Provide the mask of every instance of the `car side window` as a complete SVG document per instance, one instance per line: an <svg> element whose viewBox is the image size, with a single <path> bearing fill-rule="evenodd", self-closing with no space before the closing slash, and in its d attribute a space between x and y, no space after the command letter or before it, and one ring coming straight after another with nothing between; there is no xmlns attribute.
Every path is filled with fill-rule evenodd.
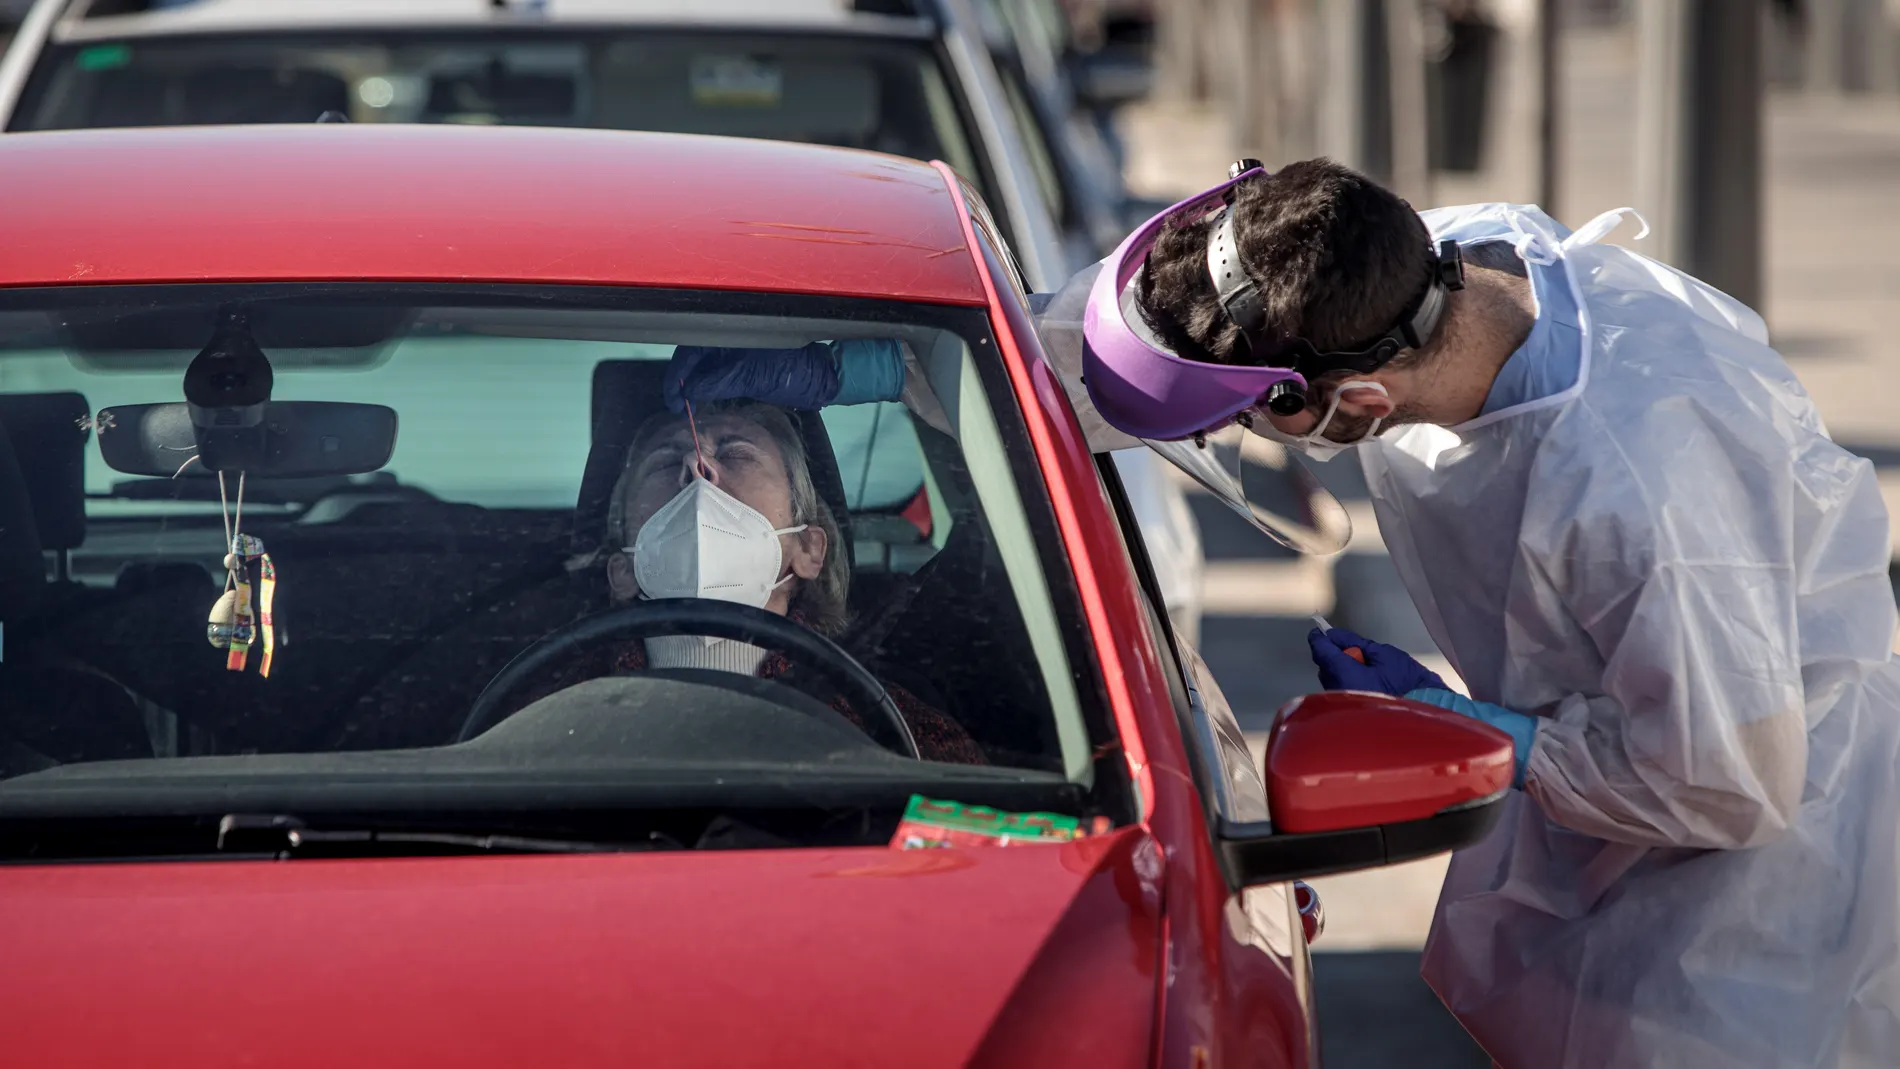
<svg viewBox="0 0 1900 1069"><path fill-rule="evenodd" d="M1119 520L1121 538L1138 575L1148 623L1172 689L1181 688L1175 699L1187 746L1195 755L1194 768L1204 797L1217 817L1234 822L1267 822L1270 814L1262 772L1229 704L1200 655L1184 642L1177 642L1162 621L1159 590L1133 510L1120 483L1120 475L1107 454L1097 454L1097 469Z"/></svg>
<svg viewBox="0 0 1900 1069"><path fill-rule="evenodd" d="M1018 128L1022 133L1025 150L1039 189L1054 218L1067 222L1071 217L1060 172L1044 126L1029 99L1024 85L1011 65L999 63L997 72L1002 83L1006 100Z"/></svg>
<svg viewBox="0 0 1900 1069"><path fill-rule="evenodd" d="M1226 698L1200 655L1184 644L1181 648L1187 675L1191 683L1190 715L1199 736L1193 743L1211 751L1217 763L1222 790L1214 796L1220 814L1227 819L1240 822L1265 822L1270 815L1262 770Z"/></svg>

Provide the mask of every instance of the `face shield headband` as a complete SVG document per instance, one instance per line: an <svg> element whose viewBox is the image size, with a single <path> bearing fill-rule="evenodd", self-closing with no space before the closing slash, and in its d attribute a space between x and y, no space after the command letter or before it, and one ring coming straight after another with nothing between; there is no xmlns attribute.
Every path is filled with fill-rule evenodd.
<svg viewBox="0 0 1900 1069"><path fill-rule="evenodd" d="M1377 371L1403 350L1420 348L1429 341L1447 306L1449 292L1464 288L1462 256L1457 242L1446 240L1427 250L1431 268L1423 291L1411 302L1392 329L1356 348L1321 352L1304 338L1294 337L1271 342L1266 341L1266 315L1256 284L1246 273L1237 248L1234 211L1223 207L1208 244L1208 270L1224 313L1239 327L1252 359L1297 370L1308 381L1338 370L1362 375ZM1289 415L1299 411L1298 405L1285 405L1274 410ZM1236 169L1255 162L1247 159L1234 165Z"/></svg>
<svg viewBox="0 0 1900 1069"><path fill-rule="evenodd" d="M1305 378L1291 368L1222 365L1184 359L1162 349L1127 321L1121 296L1142 267L1160 234L1174 219L1193 220L1225 207L1227 194L1236 183L1266 171L1257 164L1237 171L1228 181L1178 203L1149 220L1125 239L1105 264L1093 284L1083 316L1083 379L1095 408L1113 427L1139 438L1171 442L1218 430L1233 422L1238 415L1260 404L1301 405L1308 386Z"/></svg>

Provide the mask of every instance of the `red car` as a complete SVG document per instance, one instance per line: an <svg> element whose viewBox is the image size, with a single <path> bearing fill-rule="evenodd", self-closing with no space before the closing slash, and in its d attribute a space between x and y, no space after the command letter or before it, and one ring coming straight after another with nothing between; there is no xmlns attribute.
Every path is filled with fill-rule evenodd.
<svg viewBox="0 0 1900 1069"><path fill-rule="evenodd" d="M1370 695L1315 695L1282 711L1260 770L1200 660L1172 639L1111 463L1090 454L1029 324L1023 290L982 206L948 168L853 151L727 139L550 129L312 126L25 134L0 138L0 624L0 1050L18 1066L812 1065L1303 1066L1316 1063L1306 942L1291 880L1442 852L1485 832L1511 773L1508 740L1448 713ZM799 411L738 398L679 405L685 357L765 351L901 355L903 398Z"/></svg>

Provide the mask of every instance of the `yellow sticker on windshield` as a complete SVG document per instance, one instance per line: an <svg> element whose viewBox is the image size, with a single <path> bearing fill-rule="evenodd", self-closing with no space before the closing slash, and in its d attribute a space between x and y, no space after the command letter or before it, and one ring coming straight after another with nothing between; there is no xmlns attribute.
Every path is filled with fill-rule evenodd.
<svg viewBox="0 0 1900 1069"><path fill-rule="evenodd" d="M706 106L775 107L781 102L783 91L783 75L778 63L768 59L738 55L700 55L693 58L690 68L691 91L695 104Z"/></svg>

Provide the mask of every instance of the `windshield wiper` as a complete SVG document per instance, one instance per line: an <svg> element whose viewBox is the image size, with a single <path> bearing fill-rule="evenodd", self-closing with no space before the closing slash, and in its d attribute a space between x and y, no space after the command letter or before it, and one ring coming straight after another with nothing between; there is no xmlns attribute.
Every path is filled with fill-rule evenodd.
<svg viewBox="0 0 1900 1069"><path fill-rule="evenodd" d="M223 853L276 853L283 857L312 856L395 856L421 854L508 853L603 853L683 848L679 843L655 833L638 842L607 842L507 834L482 834L423 827L313 828L297 817L278 814L228 814L219 821L216 849Z"/></svg>

